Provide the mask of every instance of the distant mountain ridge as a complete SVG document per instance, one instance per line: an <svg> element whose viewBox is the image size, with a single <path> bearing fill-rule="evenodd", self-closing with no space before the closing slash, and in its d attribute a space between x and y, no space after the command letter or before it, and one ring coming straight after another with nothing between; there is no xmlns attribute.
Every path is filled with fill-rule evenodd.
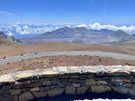
<svg viewBox="0 0 135 101"><path fill-rule="evenodd" d="M135 37L135 34L131 35Z"/></svg>
<svg viewBox="0 0 135 101"><path fill-rule="evenodd" d="M29 23L25 24L0 24L0 31L4 32L7 35L14 36L14 37L19 39L21 38L25 38L33 36L36 36L43 33L50 32L56 30L60 28L67 27L67 26L71 28L80 27L84 27L88 29L95 30L103 30L105 29L114 31L119 30L121 30L131 35L134 34L135 34L135 26L131 26L133 25L129 26L123 25L119 26L115 25L107 24L106 25L98 23L97 21L96 23L90 24L27 24Z"/></svg>
<svg viewBox="0 0 135 101"><path fill-rule="evenodd" d="M7 45L15 43L20 43L20 41L15 39L16 38L5 35L3 32L0 32L0 46L2 44Z"/></svg>
<svg viewBox="0 0 135 101"><path fill-rule="evenodd" d="M120 30L116 31L109 30L105 29L99 30L94 30L83 27L78 27L74 28L70 27L64 27L53 31L44 33L35 37L27 38L22 39L22 41L26 43L41 42L49 42L51 41L56 42L54 41L59 42L65 42L82 43L98 43L115 42L123 42L131 40L134 40L135 38L135 37L132 36L125 32Z"/></svg>

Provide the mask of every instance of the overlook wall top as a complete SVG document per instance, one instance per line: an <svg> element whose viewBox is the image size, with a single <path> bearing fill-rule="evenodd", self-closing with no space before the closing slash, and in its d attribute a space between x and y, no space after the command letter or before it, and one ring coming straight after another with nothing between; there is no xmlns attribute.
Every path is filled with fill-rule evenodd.
<svg viewBox="0 0 135 101"><path fill-rule="evenodd" d="M123 66L119 65L115 66L106 66L100 65L98 66L61 66L43 69L20 71L3 75L0 76L0 101L29 101L45 97L56 96L64 94L69 95L73 95L89 93L97 93L114 92L122 94L126 94L134 98L135 98L135 66Z"/></svg>
<svg viewBox="0 0 135 101"><path fill-rule="evenodd" d="M46 76L57 75L66 74L81 73L79 74L88 73L103 74L115 74L124 75L122 74L129 75L134 75L135 73L135 66L123 66L119 65L113 66L104 66L101 65L97 66L72 66L68 67L64 66L55 67L43 69L30 70L22 71L18 71L14 73L5 74L0 76L0 83L7 83L16 82L17 80L30 78L31 76L32 78L35 77Z"/></svg>

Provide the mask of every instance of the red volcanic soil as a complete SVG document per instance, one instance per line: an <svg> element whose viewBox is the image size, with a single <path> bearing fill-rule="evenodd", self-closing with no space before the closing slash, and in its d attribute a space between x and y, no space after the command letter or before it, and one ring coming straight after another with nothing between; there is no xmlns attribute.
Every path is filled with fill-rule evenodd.
<svg viewBox="0 0 135 101"><path fill-rule="evenodd" d="M121 53L135 55L135 49L131 49L125 48L129 45L122 45L123 48L119 47L115 45L99 45L95 44L91 45L85 44L78 44L68 43L64 43L60 42L54 43L50 42L52 43L43 43L31 44L27 45L21 44L15 44L7 46L8 45L1 45L0 48L0 58L7 57L15 56L17 55L31 53L36 53L50 51L88 51L88 50L92 51L96 50L97 51L101 51L110 52Z"/></svg>
<svg viewBox="0 0 135 101"><path fill-rule="evenodd" d="M49 57L44 57L32 59L25 60L18 62L2 65L0 65L0 74L10 73L12 72L26 70L38 69L49 68L56 66L82 66L86 65L84 66L91 65L134 65L135 67L135 61L118 60L116 59L102 57L94 56L51 56Z"/></svg>

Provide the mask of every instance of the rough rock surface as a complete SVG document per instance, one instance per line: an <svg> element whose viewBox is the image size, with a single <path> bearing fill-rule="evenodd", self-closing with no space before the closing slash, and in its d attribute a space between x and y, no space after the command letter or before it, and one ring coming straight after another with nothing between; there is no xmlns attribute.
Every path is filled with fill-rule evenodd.
<svg viewBox="0 0 135 101"><path fill-rule="evenodd" d="M114 91L123 94L127 94L133 97L135 97L135 67L133 66L119 66L121 65L113 66L104 66L101 65L97 66L90 66L62 67L62 66L45 69L30 70L17 72L9 74L1 75L0 78L0 101L11 101L28 101L37 98L45 97L50 96L55 96L63 94L72 95L77 94L92 93L90 92L97 93L102 93L110 91Z"/></svg>

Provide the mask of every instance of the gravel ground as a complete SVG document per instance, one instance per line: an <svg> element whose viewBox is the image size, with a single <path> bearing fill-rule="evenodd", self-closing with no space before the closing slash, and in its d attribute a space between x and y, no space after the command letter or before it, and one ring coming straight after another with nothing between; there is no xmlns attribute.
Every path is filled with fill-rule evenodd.
<svg viewBox="0 0 135 101"><path fill-rule="evenodd" d="M97 51L72 51L68 52L70 51L67 51L63 52L46 52L35 54L28 54L21 56L16 56L5 59L1 59L0 62L0 64L4 64L16 62L21 61L25 59L30 59L37 58L45 56L59 56L63 55L70 56L76 56L80 55L85 56L85 55L90 56L97 56L106 57L110 57L116 59L131 60L135 60L135 56L134 55L130 55L118 53L107 52Z"/></svg>
<svg viewBox="0 0 135 101"><path fill-rule="evenodd" d="M82 55L95 56L107 57L111 57L115 59L119 59L130 60L135 60L135 56L131 55L129 55L118 53L105 52L99 51L72 51L68 52L64 51L66 52L47 52L35 54L27 54L23 56L16 56L9 58L5 59L1 59L0 62L0 64L4 64L20 61L25 59L40 58L38 57L49 56L57 56L61 55L74 56Z"/></svg>

